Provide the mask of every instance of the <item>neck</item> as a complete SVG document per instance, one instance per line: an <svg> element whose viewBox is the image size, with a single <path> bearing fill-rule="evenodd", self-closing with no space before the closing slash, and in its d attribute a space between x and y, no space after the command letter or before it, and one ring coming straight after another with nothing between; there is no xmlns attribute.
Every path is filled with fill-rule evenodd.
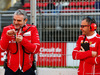
<svg viewBox="0 0 100 75"><path fill-rule="evenodd" d="M95 32L96 31L92 31L90 32L85 36L92 36Z"/></svg>

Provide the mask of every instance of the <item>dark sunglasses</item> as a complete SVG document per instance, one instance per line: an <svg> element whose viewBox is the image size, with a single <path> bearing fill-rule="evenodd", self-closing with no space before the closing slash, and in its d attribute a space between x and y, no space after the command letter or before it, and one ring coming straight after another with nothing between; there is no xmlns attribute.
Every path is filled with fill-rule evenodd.
<svg viewBox="0 0 100 75"><path fill-rule="evenodd" d="M81 28L83 28L91 25L81 25Z"/></svg>

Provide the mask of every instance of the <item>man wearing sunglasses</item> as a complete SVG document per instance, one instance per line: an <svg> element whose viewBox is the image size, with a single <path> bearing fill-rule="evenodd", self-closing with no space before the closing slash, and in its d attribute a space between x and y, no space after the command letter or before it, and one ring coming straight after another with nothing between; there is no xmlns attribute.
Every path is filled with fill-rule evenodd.
<svg viewBox="0 0 100 75"><path fill-rule="evenodd" d="M89 17L87 17L82 20L80 30L82 31L82 35L80 35L77 41L76 46L73 51L72 54L74 60L80 60L80 63L78 71L78 75L100 75L100 35L96 33L96 29L97 29L96 23L94 19L88 16Z"/></svg>

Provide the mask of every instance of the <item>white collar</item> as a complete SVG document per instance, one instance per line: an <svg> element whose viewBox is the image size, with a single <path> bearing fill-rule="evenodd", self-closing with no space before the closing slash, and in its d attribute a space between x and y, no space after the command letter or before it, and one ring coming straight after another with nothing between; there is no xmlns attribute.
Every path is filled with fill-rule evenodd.
<svg viewBox="0 0 100 75"><path fill-rule="evenodd" d="M95 37L97 34L95 30L94 33L92 36L87 36L86 35L87 39L91 39Z"/></svg>

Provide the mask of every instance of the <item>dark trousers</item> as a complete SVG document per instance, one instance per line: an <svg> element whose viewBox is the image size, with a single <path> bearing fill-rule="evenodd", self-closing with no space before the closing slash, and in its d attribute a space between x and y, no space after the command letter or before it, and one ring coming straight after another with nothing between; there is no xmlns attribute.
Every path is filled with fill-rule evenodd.
<svg viewBox="0 0 100 75"><path fill-rule="evenodd" d="M5 70L5 75L36 75L32 68L31 68L25 72L24 73L19 70L19 69L15 72L14 73L11 69L7 68Z"/></svg>

